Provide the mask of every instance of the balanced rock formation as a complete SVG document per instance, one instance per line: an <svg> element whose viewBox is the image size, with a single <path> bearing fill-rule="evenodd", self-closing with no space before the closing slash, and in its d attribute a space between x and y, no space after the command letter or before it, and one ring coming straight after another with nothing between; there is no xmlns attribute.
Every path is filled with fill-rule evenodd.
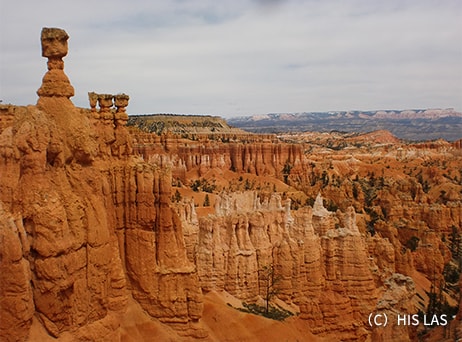
<svg viewBox="0 0 462 342"><path fill-rule="evenodd" d="M48 58L47 67L48 65L48 71L43 78L42 84L37 93L40 97L63 97L68 99L74 95L74 90L63 70L64 68L64 63L62 58L66 56L68 52L68 45L67 40L70 38L64 30L55 28L43 28L41 34L42 56Z"/></svg>

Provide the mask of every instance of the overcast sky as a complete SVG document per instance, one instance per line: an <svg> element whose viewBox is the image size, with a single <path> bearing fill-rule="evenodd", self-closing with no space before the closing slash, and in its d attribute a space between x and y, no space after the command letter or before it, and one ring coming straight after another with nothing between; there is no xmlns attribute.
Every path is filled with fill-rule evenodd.
<svg viewBox="0 0 462 342"><path fill-rule="evenodd" d="M192 0L163 1L133 0L78 0L2 1L0 5L1 58L0 63L0 100L20 105L35 104L42 77L46 70L46 59L41 57L40 34L42 27L57 27L65 29L69 35L69 52L65 60L65 71L75 89L74 104L88 108L87 92L112 93L128 93L131 98L127 110L130 114L151 113L213 114L226 117L281 112L429 108L453 108L462 111L462 0L323 0L271 0L196 1Z"/></svg>

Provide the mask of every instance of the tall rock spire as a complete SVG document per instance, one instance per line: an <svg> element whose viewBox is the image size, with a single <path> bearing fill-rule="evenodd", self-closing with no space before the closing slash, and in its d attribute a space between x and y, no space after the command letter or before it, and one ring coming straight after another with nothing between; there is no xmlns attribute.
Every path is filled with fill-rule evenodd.
<svg viewBox="0 0 462 342"><path fill-rule="evenodd" d="M67 41L69 37L67 33L63 29L55 28L43 28L41 32L41 36L42 56L48 58L47 67L48 65L48 70L42 80L42 84L37 93L40 98L45 97L64 97L69 99L70 97L74 96L74 89L64 72L64 63L62 58L66 56L68 51L68 45Z"/></svg>

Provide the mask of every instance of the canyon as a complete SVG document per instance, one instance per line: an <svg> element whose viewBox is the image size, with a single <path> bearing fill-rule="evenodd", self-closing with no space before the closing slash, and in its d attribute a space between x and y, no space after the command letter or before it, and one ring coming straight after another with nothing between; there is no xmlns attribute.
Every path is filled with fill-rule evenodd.
<svg viewBox="0 0 462 342"><path fill-rule="evenodd" d="M462 338L460 294L462 246L462 152L460 140L451 143L441 140L406 144L385 130L364 134L329 133L255 134L231 127L219 118L185 116L133 117L126 114L129 95L89 93L90 108L77 108L70 99L75 92L64 71L68 35L63 29L42 29L42 55L48 59L48 69L39 88L37 105L26 106L0 105L0 339L7 341L192 341L305 341L413 341L417 340L438 341ZM449 321L443 326L371 324L371 314L396 322L398 315L447 315Z"/></svg>

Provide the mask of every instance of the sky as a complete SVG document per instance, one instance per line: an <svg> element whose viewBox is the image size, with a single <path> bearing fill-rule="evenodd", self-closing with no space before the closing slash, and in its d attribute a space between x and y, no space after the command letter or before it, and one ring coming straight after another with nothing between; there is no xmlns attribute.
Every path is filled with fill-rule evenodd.
<svg viewBox="0 0 462 342"><path fill-rule="evenodd" d="M74 105L89 108L87 92L92 91L100 93L125 93L131 96L127 112L131 114L163 113L220 115L225 118L256 114L320 111L431 108L453 108L462 112L462 0L235 0L231 1L199 0L156 1L142 0L71 0L12 1L0 0L0 100L19 105L36 104L36 91L46 70L46 59L41 57L40 34L42 27L62 27L69 35L69 53L64 59L66 73L75 89Z"/></svg>

